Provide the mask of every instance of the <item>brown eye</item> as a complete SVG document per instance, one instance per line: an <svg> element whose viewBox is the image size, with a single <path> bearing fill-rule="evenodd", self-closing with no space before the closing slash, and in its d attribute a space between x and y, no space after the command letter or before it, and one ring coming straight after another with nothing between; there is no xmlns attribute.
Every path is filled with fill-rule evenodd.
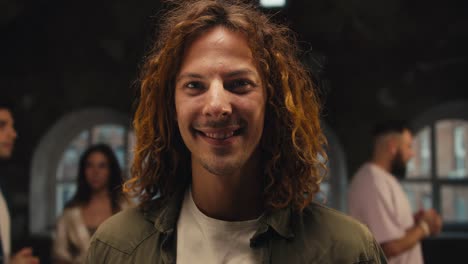
<svg viewBox="0 0 468 264"><path fill-rule="evenodd" d="M234 80L227 83L225 86L227 89L233 92L242 93L248 91L246 90L254 86L253 82L250 81L245 79L237 79L239 80Z"/></svg>
<svg viewBox="0 0 468 264"><path fill-rule="evenodd" d="M106 163L102 162L104 163L99 163L98 166L98 168L102 168L100 169L107 168L108 167L107 163Z"/></svg>
<svg viewBox="0 0 468 264"><path fill-rule="evenodd" d="M192 89L203 89L203 85L199 82L191 82L187 84L186 83L186 87Z"/></svg>

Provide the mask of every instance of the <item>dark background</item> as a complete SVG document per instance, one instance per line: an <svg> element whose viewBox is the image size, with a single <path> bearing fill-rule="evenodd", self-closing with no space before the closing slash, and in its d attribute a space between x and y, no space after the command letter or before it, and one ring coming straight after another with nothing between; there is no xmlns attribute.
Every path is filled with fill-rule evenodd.
<svg viewBox="0 0 468 264"><path fill-rule="evenodd" d="M290 1L285 8L268 11L277 14L275 19L287 24L295 31L305 53L304 60L322 80L321 94L324 105L323 121L336 133L346 155L348 175L352 175L359 165L368 158L370 146L369 137L372 126L381 119L402 119L411 120L431 108L445 103L468 99L468 78L466 72L468 64L468 1L400 0L297 0ZM27 230L27 213L29 185L29 170L33 151L44 134L64 114L89 107L105 107L131 114L135 88L135 81L142 58L150 45L161 5L158 1L142 0L138 1L108 0L99 1L17 0L0 0L0 95L14 102L16 125L19 135L13 160L7 164L0 163L10 173L7 182L9 197L20 205L11 209ZM448 252L467 240L445 242L437 241L437 247ZM21 246L25 243L43 243L27 237L28 231L24 230L16 239L15 246Z"/></svg>

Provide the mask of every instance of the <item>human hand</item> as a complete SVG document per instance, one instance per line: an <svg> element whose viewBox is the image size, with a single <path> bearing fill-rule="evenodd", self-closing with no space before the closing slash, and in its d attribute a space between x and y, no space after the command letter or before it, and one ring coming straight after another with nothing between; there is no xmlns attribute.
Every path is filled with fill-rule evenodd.
<svg viewBox="0 0 468 264"><path fill-rule="evenodd" d="M428 225L430 230L430 234L432 235L436 235L440 233L442 228L442 220L440 216L435 210L431 208L430 210L424 211L424 213L421 218L421 220L424 220Z"/></svg>
<svg viewBox="0 0 468 264"><path fill-rule="evenodd" d="M439 234L440 233L442 229L443 223L441 216L435 212L436 216L437 216L436 219L436 231L435 235Z"/></svg>
<svg viewBox="0 0 468 264"><path fill-rule="evenodd" d="M10 262L12 264L38 264L40 263L38 258L34 256L33 257L33 252L32 248L26 247L28 248L23 248L11 257Z"/></svg>
<svg viewBox="0 0 468 264"><path fill-rule="evenodd" d="M416 223L420 222L423 218L425 211L426 210L421 209L413 215L414 219L415 224Z"/></svg>

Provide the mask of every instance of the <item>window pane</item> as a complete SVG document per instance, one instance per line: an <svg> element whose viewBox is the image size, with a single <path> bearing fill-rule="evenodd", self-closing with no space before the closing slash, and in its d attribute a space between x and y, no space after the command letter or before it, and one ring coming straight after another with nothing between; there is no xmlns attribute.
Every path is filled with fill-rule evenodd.
<svg viewBox="0 0 468 264"><path fill-rule="evenodd" d="M322 182L320 185L320 192L316 194L315 199L317 202L325 204L329 204L330 192L330 184L326 182Z"/></svg>
<svg viewBox="0 0 468 264"><path fill-rule="evenodd" d="M468 187L464 186L444 186L441 188L442 200L442 216L444 221L450 221L457 222L468 221Z"/></svg>
<svg viewBox="0 0 468 264"><path fill-rule="evenodd" d="M269 8L276 7L284 7L286 3L286 0L260 0L260 5L263 7Z"/></svg>
<svg viewBox="0 0 468 264"><path fill-rule="evenodd" d="M326 176L323 178L323 182L331 182L330 177L332 176L328 173L330 172L329 161L330 160L327 160L320 154L318 154L318 160L320 163L324 163L326 160L325 166L326 167L319 167L319 175L321 175ZM327 158L330 158L329 154L327 154Z"/></svg>
<svg viewBox="0 0 468 264"><path fill-rule="evenodd" d="M67 180L73 180L76 178L78 171L78 167L79 159L81 155L85 150L88 146L89 138L89 131L84 131L78 135L70 144L66 149L59 163L57 170L56 178L60 181Z"/></svg>
<svg viewBox="0 0 468 264"><path fill-rule="evenodd" d="M61 183L57 184L56 195L56 216L59 216L62 212L65 205L73 196L74 195L76 190L76 186L74 182L68 182L66 183Z"/></svg>
<svg viewBox="0 0 468 264"><path fill-rule="evenodd" d="M107 144L112 147L116 155L120 165L122 168L125 167L125 127L118 125L107 124L100 125L92 128L92 144L99 143L103 143Z"/></svg>
<svg viewBox="0 0 468 264"><path fill-rule="evenodd" d="M432 189L430 183L414 183L402 182L403 188L407 195L413 212L416 212L422 209L427 209L432 208Z"/></svg>
<svg viewBox="0 0 468 264"><path fill-rule="evenodd" d="M468 147L468 122L463 120L441 120L436 123L437 161L437 176L443 178L449 178L454 179L467 178L467 168L468 158L466 154L466 151Z"/></svg>
<svg viewBox="0 0 468 264"><path fill-rule="evenodd" d="M407 171L407 178L430 178L431 168L431 132L429 127L425 127L416 134L413 141L413 147L415 155L408 164Z"/></svg>

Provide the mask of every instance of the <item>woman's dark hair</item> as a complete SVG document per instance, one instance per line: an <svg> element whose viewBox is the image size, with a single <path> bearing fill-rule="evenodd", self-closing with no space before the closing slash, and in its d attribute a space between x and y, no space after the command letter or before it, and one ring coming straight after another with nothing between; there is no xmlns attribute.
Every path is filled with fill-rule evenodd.
<svg viewBox="0 0 468 264"><path fill-rule="evenodd" d="M91 198L92 191L90 186L86 180L86 176L85 174L87 161L90 155L96 152L102 153L107 159L110 173L109 176L108 189L111 196L112 208L114 212L119 211L120 209L120 203L122 196L122 173L117 159L112 149L107 144L97 144L89 147L82 155L79 162L77 182L77 191L71 200L66 204L65 208L87 204Z"/></svg>

